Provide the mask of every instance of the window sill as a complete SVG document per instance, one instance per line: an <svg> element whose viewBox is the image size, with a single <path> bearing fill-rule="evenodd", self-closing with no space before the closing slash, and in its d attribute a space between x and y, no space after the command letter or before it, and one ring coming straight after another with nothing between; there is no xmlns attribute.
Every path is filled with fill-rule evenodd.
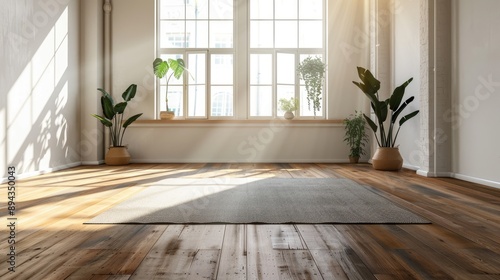
<svg viewBox="0 0 500 280"><path fill-rule="evenodd" d="M198 120L194 119L184 120L186 119L174 120L138 120L131 125L131 127L151 127L174 126L194 127L198 126L203 127L256 127L275 126L298 127L332 127L343 126L343 120L303 120L305 119L290 120L280 119L266 120L210 120L202 119Z"/></svg>

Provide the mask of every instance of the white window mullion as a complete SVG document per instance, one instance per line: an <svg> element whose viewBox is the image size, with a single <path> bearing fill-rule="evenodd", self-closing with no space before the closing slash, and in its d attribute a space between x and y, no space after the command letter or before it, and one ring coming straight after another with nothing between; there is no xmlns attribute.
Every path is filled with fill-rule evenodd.
<svg viewBox="0 0 500 280"><path fill-rule="evenodd" d="M208 51L207 50L206 59L206 73L205 80L206 78L205 88L205 92L206 92L205 96L206 100L205 105L206 118L210 118L212 116L211 95L211 91L212 85L211 80L212 74L211 67L212 53ZM209 39L209 45L210 43L210 37Z"/></svg>
<svg viewBox="0 0 500 280"><path fill-rule="evenodd" d="M250 10L249 1L235 1L234 8L234 23L233 21L234 39L234 87L233 104L234 108L233 117L239 119L247 119L250 114L250 103L249 90L250 86L249 77L249 32L250 26L249 21Z"/></svg>
<svg viewBox="0 0 500 280"><path fill-rule="evenodd" d="M300 62L300 53L298 52L296 53L295 68L295 94L294 98L298 100L300 100L300 92L301 88L300 79L300 75L297 70L298 66ZM300 109L295 112L296 117L300 117L301 113L300 115Z"/></svg>

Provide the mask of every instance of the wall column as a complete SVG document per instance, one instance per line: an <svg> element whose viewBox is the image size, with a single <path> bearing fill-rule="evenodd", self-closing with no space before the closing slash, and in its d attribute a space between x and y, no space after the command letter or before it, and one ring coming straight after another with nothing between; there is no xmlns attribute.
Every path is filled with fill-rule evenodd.
<svg viewBox="0 0 500 280"><path fill-rule="evenodd" d="M82 15L81 20L81 57L81 124L81 148L82 164L91 165L95 165L103 163L104 154L103 127L99 121L91 116L91 114L101 114L100 95L96 88L103 87L104 79L104 75L103 71L104 67L103 18L103 0L86 0L80 2Z"/></svg>
<svg viewBox="0 0 500 280"><path fill-rule="evenodd" d="M452 40L451 36L452 6L451 0L421 0L420 14L421 66L420 72L421 78L421 110L421 140L423 153L422 166L417 172L419 175L431 177L447 177L451 175L452 167L451 122L446 120L445 114L451 107Z"/></svg>

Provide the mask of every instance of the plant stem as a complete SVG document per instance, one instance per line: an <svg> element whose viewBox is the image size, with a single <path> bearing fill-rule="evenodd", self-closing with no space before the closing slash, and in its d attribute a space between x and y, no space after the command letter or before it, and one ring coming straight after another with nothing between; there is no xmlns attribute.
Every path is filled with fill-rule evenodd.
<svg viewBox="0 0 500 280"><path fill-rule="evenodd" d="M168 88L169 82L171 78L174 73L175 72L172 72L167 79L166 88L166 97L165 95L166 101L166 109L167 113L169 111L168 104Z"/></svg>

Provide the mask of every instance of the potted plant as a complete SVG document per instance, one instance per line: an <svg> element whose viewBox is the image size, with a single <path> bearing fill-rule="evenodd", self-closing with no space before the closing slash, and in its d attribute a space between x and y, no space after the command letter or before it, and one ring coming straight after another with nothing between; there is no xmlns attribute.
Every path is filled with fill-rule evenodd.
<svg viewBox="0 0 500 280"><path fill-rule="evenodd" d="M314 116L316 116L316 112L321 110L322 91L325 77L326 66L320 57L314 57L309 56L300 63L297 69L305 83L307 94L308 107L311 111L311 104L312 104Z"/></svg>
<svg viewBox="0 0 500 280"><path fill-rule="evenodd" d="M368 142L368 136L366 132L365 127L366 122L362 113L355 112L355 114L350 116L344 120L345 128L345 134L344 141L348 144L350 148L350 152L349 157L351 163L358 163L361 156L365 154L365 147Z"/></svg>
<svg viewBox="0 0 500 280"><path fill-rule="evenodd" d="M109 165L122 165L130 163L130 155L127 150L127 147L123 145L123 138L127 127L139 118L143 114L141 113L132 116L124 121L124 113L129 101L134 98L138 85L132 84L123 92L122 97L124 101L119 103L116 103L111 95L102 88L97 89L102 93L101 100L101 104L103 116L92 114L92 116L96 118L105 126L109 128L111 142L111 146L105 156L105 163Z"/></svg>
<svg viewBox="0 0 500 280"><path fill-rule="evenodd" d="M284 114L284 118L289 120L294 118L294 114L293 112L297 110L299 107L299 100L293 97L289 99L283 98L280 99L279 102L280 109L285 112Z"/></svg>
<svg viewBox="0 0 500 280"><path fill-rule="evenodd" d="M166 111L160 111L160 119L171 119L175 116L175 112L169 109L168 104L168 87L170 79L173 77L177 79L180 79L185 71L187 71L184 60L182 58L174 59L170 59L164 60L160 58L156 58L153 63L153 68L155 76L160 79L166 76L170 70L170 73L167 78L166 85Z"/></svg>
<svg viewBox="0 0 500 280"><path fill-rule="evenodd" d="M378 90L380 89L380 81L376 79L370 71L361 67L357 67L359 77L362 82L352 82L359 87L371 102L371 107L377 119L377 124L365 114L364 116L369 126L374 132L377 143L379 147L372 158L373 167L378 170L398 170L402 168L403 160L395 143L401 127L403 124L418 114L418 110L412 112L400 118L399 117L403 110L414 100L414 96L409 97L402 103L406 88L414 78L411 78L399 86L395 88L391 96L385 100L379 100ZM388 123L389 127L387 131L384 124L389 117ZM396 122L398 123L397 131L395 126ZM379 136L376 135L378 130Z"/></svg>

